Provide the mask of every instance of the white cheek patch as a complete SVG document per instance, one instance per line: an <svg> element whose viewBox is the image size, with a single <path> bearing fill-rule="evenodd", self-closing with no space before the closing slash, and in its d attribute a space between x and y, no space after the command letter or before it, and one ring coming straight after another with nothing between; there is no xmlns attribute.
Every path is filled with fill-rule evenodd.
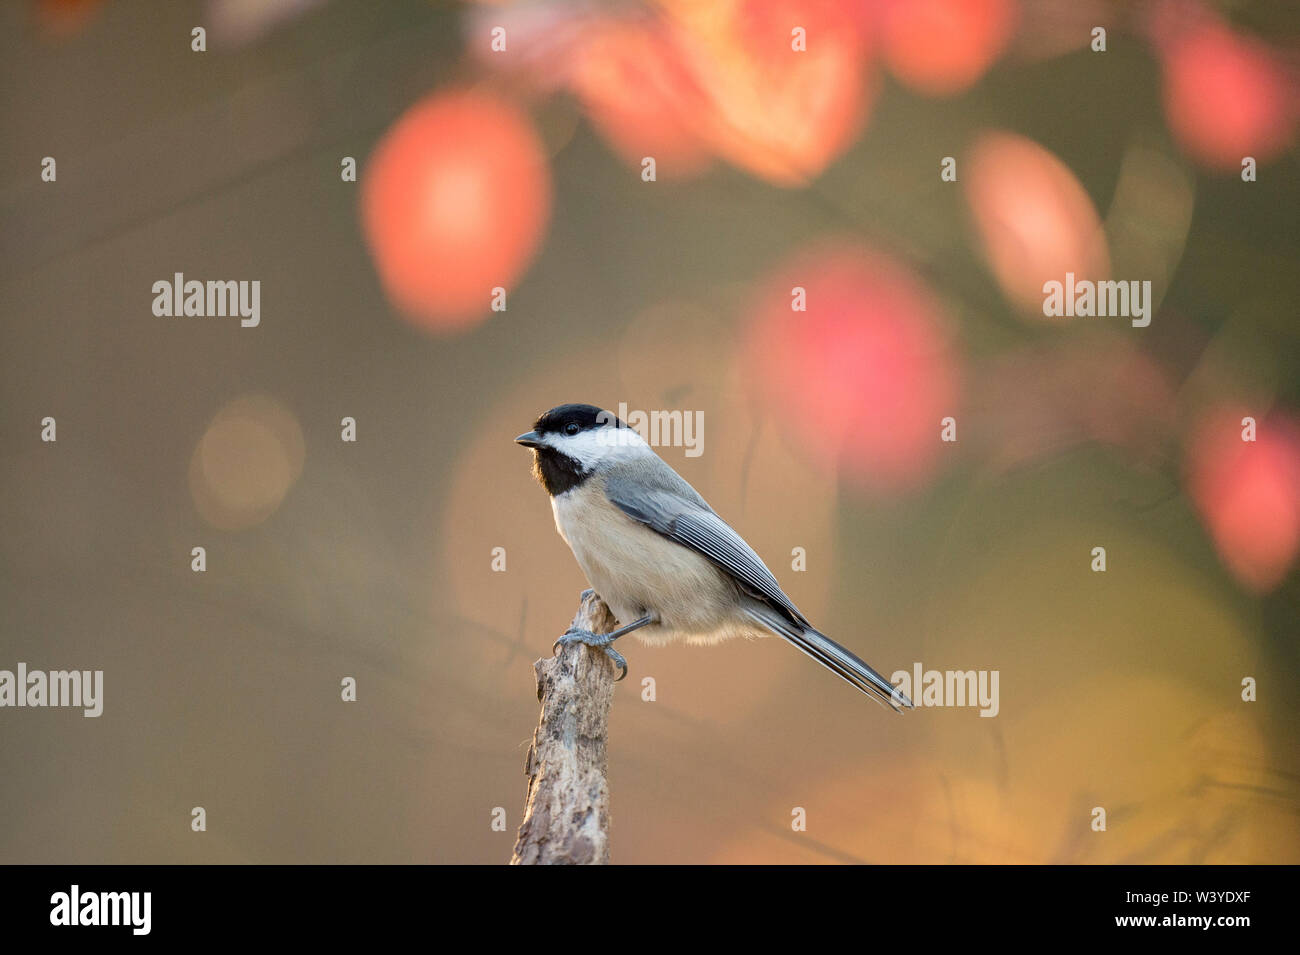
<svg viewBox="0 0 1300 955"><path fill-rule="evenodd" d="M586 469L592 469L600 463L642 455L650 451L649 446L635 429L624 427L599 427L580 432L576 435L553 434L547 436L547 442L558 451L576 460Z"/></svg>

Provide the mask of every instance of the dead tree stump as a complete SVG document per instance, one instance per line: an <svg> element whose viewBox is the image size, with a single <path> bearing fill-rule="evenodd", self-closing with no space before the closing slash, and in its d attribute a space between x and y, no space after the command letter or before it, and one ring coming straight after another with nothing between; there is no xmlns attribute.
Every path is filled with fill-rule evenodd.
<svg viewBox="0 0 1300 955"><path fill-rule="evenodd" d="M557 655L537 660L534 665L541 712L524 768L528 781L525 811L511 859L512 865L575 864L609 864L609 793L607 779L607 737L608 719L617 669L601 650L578 644L562 647ZM600 634L617 626L607 607L593 591L585 591L572 626Z"/></svg>

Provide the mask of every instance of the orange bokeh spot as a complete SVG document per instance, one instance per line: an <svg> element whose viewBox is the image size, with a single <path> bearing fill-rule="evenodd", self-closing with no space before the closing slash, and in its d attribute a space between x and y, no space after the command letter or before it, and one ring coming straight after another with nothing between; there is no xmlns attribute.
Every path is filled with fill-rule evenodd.
<svg viewBox="0 0 1300 955"><path fill-rule="evenodd" d="M884 0L880 5L881 36L884 58L891 71L903 82L920 93L935 96L949 95L963 91L979 79L1007 46L1014 34L1019 12L1016 0Z"/></svg>
<svg viewBox="0 0 1300 955"><path fill-rule="evenodd" d="M1211 169L1238 169L1244 157L1252 156L1260 162L1275 157L1288 146L1293 134L1296 113L1294 84L1267 43L1237 33L1215 21L1207 21L1167 42L1163 49L1164 104L1170 128L1184 149L1195 159Z"/></svg>
<svg viewBox="0 0 1300 955"><path fill-rule="evenodd" d="M876 84L868 73L868 44L864 23L849 6L828 0L743 0L701 3L696 0L665 0L655 17L609 15L595 18L572 46L574 61L568 80L598 130L626 160L639 164L647 155L656 159L656 172L669 178L695 175L715 156L779 186L804 186L847 149L867 119Z"/></svg>
<svg viewBox="0 0 1300 955"><path fill-rule="evenodd" d="M656 158L657 174L666 178L685 177L701 172L711 161L711 153L695 128L708 105L663 28L656 22L624 22L610 19L595 26L575 48L576 57L570 81L594 126L627 162L639 165L646 155Z"/></svg>
<svg viewBox="0 0 1300 955"><path fill-rule="evenodd" d="M551 186L543 147L524 112L491 95L474 92L435 93L411 107L381 139L362 174L361 214L367 240L387 294L414 322L429 329L455 329L472 323L488 313L493 287L511 288L536 253L550 214Z"/></svg>
<svg viewBox="0 0 1300 955"><path fill-rule="evenodd" d="M1220 410L1201 421L1188 444L1187 465L1191 494L1225 564L1241 584L1256 592L1267 592L1279 584L1294 561L1300 545L1300 426L1277 415L1257 421L1255 442L1242 440L1244 411Z"/></svg>
<svg viewBox="0 0 1300 955"><path fill-rule="evenodd" d="M279 402L261 394L239 397L222 408L208 425L191 458L188 478L195 507L207 524L225 530L239 530L260 524L276 511L302 473L305 456L304 438L296 417Z"/></svg>
<svg viewBox="0 0 1300 955"><path fill-rule="evenodd" d="M758 397L786 432L823 464L837 469L869 490L893 491L921 483L932 472L941 449L941 418L956 414L959 375L943 331L942 307L910 270L883 255L855 247L829 245L804 252L779 270L778 277L765 287L750 334L749 351ZM798 285L807 291L807 312L792 310L792 289Z"/></svg>
<svg viewBox="0 0 1300 955"><path fill-rule="evenodd" d="M104 0L37 0L34 6L35 19L42 29L51 35L62 37L70 36L80 31L99 11Z"/></svg>
<svg viewBox="0 0 1300 955"><path fill-rule="evenodd" d="M711 101L717 117L705 128L716 153L735 165L778 186L798 187L817 176L851 144L866 120L875 91L867 72L868 39L863 25L845 4L823 0L745 0L727 7L729 15L721 18L695 2L680 3L682 19L692 28L683 33L682 46ZM796 27L804 32L804 49L796 50Z"/></svg>
<svg viewBox="0 0 1300 955"><path fill-rule="evenodd" d="M973 145L966 163L965 193L990 266L1007 296L1024 309L1043 316L1044 284L1049 281L1065 282L1067 272L1073 272L1078 280L1098 281L1106 278L1109 268L1109 255L1100 219L1088 195L1068 167L1046 149L1026 138L1003 132L987 132Z"/></svg>

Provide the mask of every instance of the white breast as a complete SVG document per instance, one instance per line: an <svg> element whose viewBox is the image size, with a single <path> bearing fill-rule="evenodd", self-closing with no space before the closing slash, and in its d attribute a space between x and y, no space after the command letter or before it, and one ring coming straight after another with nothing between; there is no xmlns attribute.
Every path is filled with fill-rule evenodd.
<svg viewBox="0 0 1300 955"><path fill-rule="evenodd" d="M634 632L644 640L658 643L681 637L692 642L711 642L734 635L754 635L753 626L735 613L737 589L731 579L703 556L660 535L626 515L607 500L599 478L595 478L551 500L558 532L568 544L591 585L624 625L650 612L658 615L662 624Z"/></svg>

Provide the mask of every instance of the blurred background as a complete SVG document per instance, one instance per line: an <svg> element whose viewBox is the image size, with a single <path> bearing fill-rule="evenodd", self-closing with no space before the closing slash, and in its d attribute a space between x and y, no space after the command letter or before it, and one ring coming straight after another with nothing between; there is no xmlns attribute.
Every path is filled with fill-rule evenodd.
<svg viewBox="0 0 1300 955"><path fill-rule="evenodd" d="M54 709L0 711L0 862L506 862L524 804L523 758L538 714L531 665L567 626L585 583L513 438L549 406L568 401L700 414L704 453L660 452L756 547L809 618L881 670L999 670L1000 712L926 707L896 718L779 641L652 649L632 643L613 709L609 752L614 862L1300 862L1297 655L1300 466L1295 5L1285 3L944 0L445 3L300 0L40 0L0 6L0 311L2 321L0 668L103 669L104 716ZM1153 318L1043 318L1042 282L1079 278L1151 281ZM155 316L153 282L186 279L261 281L261 322ZM207 832L190 831L192 807L207 809ZM206 547L207 571L191 571L192 547ZM57 443L40 440L45 416L57 419Z"/></svg>

